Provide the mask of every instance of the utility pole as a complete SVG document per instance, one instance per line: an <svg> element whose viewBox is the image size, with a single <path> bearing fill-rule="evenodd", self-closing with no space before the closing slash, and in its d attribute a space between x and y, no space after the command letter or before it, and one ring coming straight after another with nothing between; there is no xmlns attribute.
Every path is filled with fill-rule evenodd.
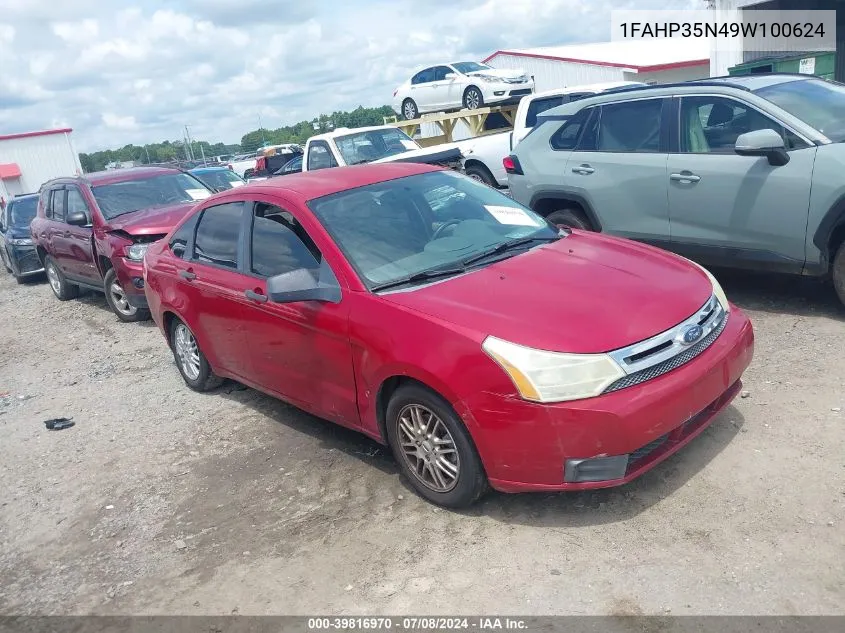
<svg viewBox="0 0 845 633"><path fill-rule="evenodd" d="M262 143L262 147L266 146L266 142L264 134L264 129L262 124L260 112L258 113L259 129L261 133Z"/></svg>
<svg viewBox="0 0 845 633"><path fill-rule="evenodd" d="M147 159L147 163L148 165L152 163L151 162L148 150L148 146L145 144L144 148L146 155Z"/></svg>
<svg viewBox="0 0 845 633"><path fill-rule="evenodd" d="M193 142L191 138L188 126L186 125L185 127L186 139L188 146L190 149L190 160L194 160L193 145L192 147Z"/></svg>

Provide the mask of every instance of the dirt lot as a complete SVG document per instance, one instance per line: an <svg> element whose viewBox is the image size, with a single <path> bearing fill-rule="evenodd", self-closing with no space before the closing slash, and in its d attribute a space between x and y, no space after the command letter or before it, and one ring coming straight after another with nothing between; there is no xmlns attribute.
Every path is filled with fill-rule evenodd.
<svg viewBox="0 0 845 633"><path fill-rule="evenodd" d="M798 279L721 275L729 295L752 315L757 335L756 358L745 379L748 397L737 400L696 442L643 478L621 489L572 495L491 495L469 513L435 510L404 486L389 455L375 443L232 383L212 394L200 395L186 389L155 326L119 323L97 294L60 304L42 281L21 285L0 276L0 611L5 614L309 614L314 612L344 614L628 614L651 613L845 614L845 314L828 288ZM75 428L47 433L42 420L73 415Z"/></svg>

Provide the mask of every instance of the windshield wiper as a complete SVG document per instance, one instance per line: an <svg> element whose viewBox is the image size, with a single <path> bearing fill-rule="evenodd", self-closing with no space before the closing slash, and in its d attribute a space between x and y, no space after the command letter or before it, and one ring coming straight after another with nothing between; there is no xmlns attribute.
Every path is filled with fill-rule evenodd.
<svg viewBox="0 0 845 633"><path fill-rule="evenodd" d="M549 241L555 241L561 237L559 235L544 237L527 237L519 238L504 242L496 246L486 250L462 261L462 263L465 267L476 263L494 255L502 254L507 252L529 244L538 240Z"/></svg>
<svg viewBox="0 0 845 633"><path fill-rule="evenodd" d="M409 284L420 281L424 281L441 277L451 276L467 272L463 266L459 268L446 268L427 270L421 271L399 279L375 285L370 290L376 291Z"/></svg>

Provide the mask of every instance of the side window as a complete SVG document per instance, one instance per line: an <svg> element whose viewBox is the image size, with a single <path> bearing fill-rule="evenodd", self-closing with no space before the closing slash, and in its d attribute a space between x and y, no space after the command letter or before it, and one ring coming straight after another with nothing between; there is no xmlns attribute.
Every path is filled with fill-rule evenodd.
<svg viewBox="0 0 845 633"><path fill-rule="evenodd" d="M254 274L269 277L301 269L318 269L322 260L322 255L299 222L288 212L273 205L258 203L255 208L251 236L251 256L250 269Z"/></svg>
<svg viewBox="0 0 845 633"><path fill-rule="evenodd" d="M681 101L680 128L680 148L682 153L733 153L736 141L741 134L762 129L773 129L783 137L787 149L806 148L807 144L780 124L751 107L728 98L714 97L684 97Z"/></svg>
<svg viewBox="0 0 845 633"><path fill-rule="evenodd" d="M609 152L658 152L660 148L662 99L648 99L628 102L614 103L601 106L601 112L596 146L598 151Z"/></svg>
<svg viewBox="0 0 845 633"><path fill-rule="evenodd" d="M195 238L194 251L194 258L198 261L231 268L237 268L238 264L237 258L241 224L244 205L241 201L209 207L203 211L199 220Z"/></svg>
<svg viewBox="0 0 845 633"><path fill-rule="evenodd" d="M587 108L581 110L568 118L558 130L554 133L550 139L551 147L556 150L573 150L577 147L579 139L592 112L592 108Z"/></svg>
<svg viewBox="0 0 845 633"><path fill-rule="evenodd" d="M559 96L534 99L528 106L528 109L526 113L526 127L532 128L536 125L537 115L557 106L564 104L564 96Z"/></svg>
<svg viewBox="0 0 845 633"><path fill-rule="evenodd" d="M446 79L446 74L450 73L454 73L454 71L448 67L444 66L439 66L434 68L434 81L441 81Z"/></svg>
<svg viewBox="0 0 845 633"><path fill-rule="evenodd" d="M325 141L314 141L309 148L308 161L308 171L334 167L338 166L336 161Z"/></svg>
<svg viewBox="0 0 845 633"><path fill-rule="evenodd" d="M169 246L174 255L183 259L187 259L187 248L196 227L199 215L195 214L178 229L173 235L169 243Z"/></svg>
<svg viewBox="0 0 845 633"><path fill-rule="evenodd" d="M434 80L435 73L434 72L435 68L427 68L414 75L412 79L412 84L415 85L421 84L428 83Z"/></svg>
<svg viewBox="0 0 845 633"><path fill-rule="evenodd" d="M45 218L52 218L52 211L50 206L51 196L51 189L44 189L40 194L39 204L40 204L44 211Z"/></svg>
<svg viewBox="0 0 845 633"><path fill-rule="evenodd" d="M72 186L67 188L67 213L82 212L86 213L90 218L90 211L86 202L79 188Z"/></svg>
<svg viewBox="0 0 845 633"><path fill-rule="evenodd" d="M52 190L50 208L52 213L51 214L52 219L60 222L64 222L65 216L65 206L66 190L63 188Z"/></svg>

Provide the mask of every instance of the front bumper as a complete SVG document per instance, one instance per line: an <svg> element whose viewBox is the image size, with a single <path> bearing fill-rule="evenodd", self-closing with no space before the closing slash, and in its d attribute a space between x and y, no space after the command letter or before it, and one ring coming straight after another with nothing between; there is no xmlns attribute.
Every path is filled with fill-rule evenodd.
<svg viewBox="0 0 845 633"><path fill-rule="evenodd" d="M480 86L484 99L485 104L490 105L497 105L516 104L525 96L534 92L534 81L520 84L498 83L487 83Z"/></svg>
<svg viewBox="0 0 845 633"><path fill-rule="evenodd" d="M112 261L118 280L126 295L127 300L134 308L147 309L148 305L144 289L143 263L134 261L127 258L117 258Z"/></svg>
<svg viewBox="0 0 845 633"><path fill-rule="evenodd" d="M13 270L17 277L26 277L42 273L44 272L44 267L38 256L35 246L11 246L11 262Z"/></svg>
<svg viewBox="0 0 845 633"><path fill-rule="evenodd" d="M721 410L729 404L740 390L741 376L753 357L754 336L750 321L734 306L724 331L709 348L687 363L655 379L597 397L578 401L544 405L491 393L480 394L461 403L460 413L468 422L492 486L502 492L581 490L616 486L631 481L679 450L704 430ZM626 455L627 459L618 477L593 481L566 481L565 472L567 461Z"/></svg>

